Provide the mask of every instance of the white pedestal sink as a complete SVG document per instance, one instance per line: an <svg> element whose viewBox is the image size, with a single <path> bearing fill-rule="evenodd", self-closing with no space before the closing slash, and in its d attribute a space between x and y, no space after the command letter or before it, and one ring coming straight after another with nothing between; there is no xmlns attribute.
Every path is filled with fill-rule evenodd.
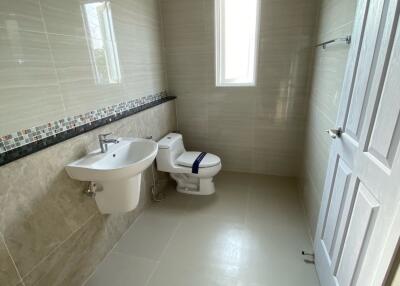
<svg viewBox="0 0 400 286"><path fill-rule="evenodd" d="M157 143L151 140L138 138L119 138L117 144L109 145L107 153L101 153L100 149L90 153L84 157L76 161L69 164L65 167L67 172L71 178L82 181L95 182L98 187L102 191L96 192L95 199L101 213L110 213L127 212L136 208L139 202L140 192L141 172L151 165L157 155L158 147Z"/></svg>

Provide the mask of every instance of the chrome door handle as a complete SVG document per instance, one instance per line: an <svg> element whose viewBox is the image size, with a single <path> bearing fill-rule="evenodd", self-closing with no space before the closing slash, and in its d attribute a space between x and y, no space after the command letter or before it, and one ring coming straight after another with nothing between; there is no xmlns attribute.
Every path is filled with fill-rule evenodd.
<svg viewBox="0 0 400 286"><path fill-rule="evenodd" d="M327 132L328 133L330 137L334 139L339 138L340 138L343 132L341 128L336 128L338 129L329 129L324 132Z"/></svg>

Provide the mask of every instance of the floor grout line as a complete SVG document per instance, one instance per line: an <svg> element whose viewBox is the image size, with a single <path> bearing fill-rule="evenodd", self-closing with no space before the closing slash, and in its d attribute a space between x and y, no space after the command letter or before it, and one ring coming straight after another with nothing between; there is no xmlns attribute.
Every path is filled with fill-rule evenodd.
<svg viewBox="0 0 400 286"><path fill-rule="evenodd" d="M175 237L179 229L183 223L183 217L175 228L174 231L168 241L160 255L158 264L157 264L152 273L151 273L145 286L148 286L153 276L158 268L158 267L161 262L163 257L167 251L168 248L172 242L172 241Z"/></svg>
<svg viewBox="0 0 400 286"><path fill-rule="evenodd" d="M126 230L119 239L108 252L105 256L96 266L94 270L82 284L82 286L85 286L86 284L95 273L98 268L111 254L119 243L123 238L137 222L138 220L144 213L147 208L146 206L145 206L142 212L136 217L134 221Z"/></svg>
<svg viewBox="0 0 400 286"><path fill-rule="evenodd" d="M148 286L150 282L158 268L161 263L162 259L167 251L168 248L172 242L172 241L176 236L177 233L179 229L182 225L184 221L184 216L187 212L189 205L192 199L191 197L185 205L182 213L182 217L179 219L179 223L178 224L175 228L173 232L167 242L158 260L158 262L156 266L155 266L146 283L145 286Z"/></svg>
<svg viewBox="0 0 400 286"><path fill-rule="evenodd" d="M222 207L217 213L212 212L209 214L208 209L197 209L196 201L199 197L193 196L183 197L171 195L164 203L165 208L161 206L161 212L156 213L162 216L166 216L173 215L174 223L168 227L167 237L159 245L161 249L155 253L159 257L151 258L129 253L123 253L115 249L118 244L117 242L110 253L118 253L126 257L137 258L140 266L142 263L146 264L146 271L143 275L143 286L149 286L161 282L162 285L168 281L175 282L182 279L168 276L183 275L183 281L190 285L192 279L192 275L197 275L195 269L184 275L177 269L170 273L170 271L164 272L166 266L173 262L167 259L176 254L170 251L173 251L182 238L182 234L186 236L187 231L186 227L199 227L192 223L199 221L200 225L206 224L209 219L217 218L219 221L216 225L218 229L211 228L211 234L206 236L210 239L214 239L212 232L217 231L224 230L224 223L233 223L241 228L247 229L254 221L264 217L263 212L260 213L261 217L252 215L253 208L264 210L267 216L271 213L264 209L263 205L256 202L266 198L273 204L287 202L283 205L292 209L288 211L288 218L292 220L295 218L302 218L296 221L296 226L293 231L286 232L287 226L291 229L292 224L288 224L278 236L273 236L272 245L268 244L270 240L269 233L268 224L256 224L256 231L252 236L257 239L261 239L260 242L268 242L259 249L270 249L277 242L279 247L290 247L290 252L285 254L282 261L290 262L297 257L298 248L303 247L303 240L309 246L309 236L298 227L298 223L305 223L307 218L299 214L305 212L299 206L299 191L297 183L294 192L292 187L288 188L284 178L283 183L277 186L280 190L285 191L284 195L277 194L277 196L265 196L258 190L264 189L264 185L268 187L268 181L264 182L253 181L243 182L245 186L240 190L243 194L239 196L234 195L233 199L241 203L240 222L236 219L230 219L229 215L232 211L231 207L225 211L226 204L218 205ZM248 276L249 273L262 273L270 270L264 270L262 265L257 266L253 264L239 264L247 267L239 270L232 279L233 285L238 286L242 283L256 283L253 285L263 285L264 280L269 278ZM290 281L298 279L311 282L306 285L314 285L314 276L308 269L304 270L295 259L293 266L300 269L306 278L297 277L294 273L291 277ZM280 223L281 209L272 208L273 212L272 219L268 221L274 225ZM213 274L199 273L202 282L209 281L208 275L216 275L220 278L224 273L218 271ZM210 262L214 261L212 257L200 258L200 262L208 266ZM285 235L292 234L297 236L289 240L283 239L281 244L281 235ZM262 258L260 262L276 257L273 255L279 255L274 252ZM143 211L124 235L136 225L138 220L144 213ZM248 252L249 257L257 259L258 255L264 255L251 252ZM221 186L221 191L229 191L223 182ZM191 247L189 243L185 249L190 252ZM148 235L155 235L157 232L150 231ZM277 274L271 273L276 279L280 279ZM252 268L255 266L256 270L248 270L248 266ZM169 212L170 208L178 212ZM226 226L229 228L237 228L234 226ZM236 203L232 206L237 210ZM296 206L292 205L296 199ZM247 240L247 236L245 236L246 242L252 242ZM207 242L201 242L199 244L203 243L207 246ZM275 187L274 180L271 186ZM184 260L177 264L185 263ZM280 269L284 270L283 264ZM136 263L134 259L131 263ZM147 252L142 253L146 256ZM260 226L260 232L257 231ZM232 239L227 236L226 239ZM237 245L234 247L243 247ZM264 191L268 192L268 188ZM191 235L192 239L196 239ZM120 259L124 259L121 255ZM143 262L139 261L143 258Z"/></svg>
<svg viewBox="0 0 400 286"><path fill-rule="evenodd" d="M0 233L0 239L3 243L7 252L14 267L18 277L20 283L21 281L22 285L23 286L25 286L25 284L17 266L13 258L7 245L4 237L2 233Z"/></svg>
<svg viewBox="0 0 400 286"><path fill-rule="evenodd" d="M148 286L152 278L159 266L160 262L161 261L158 261L152 270L144 286Z"/></svg>

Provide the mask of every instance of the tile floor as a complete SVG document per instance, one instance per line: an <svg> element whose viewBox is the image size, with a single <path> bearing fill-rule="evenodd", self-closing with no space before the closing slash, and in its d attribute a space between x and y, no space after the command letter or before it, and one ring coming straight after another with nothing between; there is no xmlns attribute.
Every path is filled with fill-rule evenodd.
<svg viewBox="0 0 400 286"><path fill-rule="evenodd" d="M90 286L217 286L319 286L313 265L304 263L301 250L312 250L303 211L298 199L296 181L290 178L223 172L216 177L216 194L208 197L191 196L178 193L171 189L167 193L167 198L144 211L97 269L85 285Z"/></svg>

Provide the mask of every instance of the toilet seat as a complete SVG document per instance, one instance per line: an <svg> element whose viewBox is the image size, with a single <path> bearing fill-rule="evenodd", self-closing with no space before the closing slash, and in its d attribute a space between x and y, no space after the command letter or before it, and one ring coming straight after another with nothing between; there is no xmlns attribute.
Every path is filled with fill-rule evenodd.
<svg viewBox="0 0 400 286"><path fill-rule="evenodd" d="M202 152L192 152L194 151L188 152L187 151L183 153L176 159L176 164L186 167L192 167L194 162L201 153ZM217 166L221 162L219 157L213 154L209 153L207 153L200 163L198 168L207 168Z"/></svg>

